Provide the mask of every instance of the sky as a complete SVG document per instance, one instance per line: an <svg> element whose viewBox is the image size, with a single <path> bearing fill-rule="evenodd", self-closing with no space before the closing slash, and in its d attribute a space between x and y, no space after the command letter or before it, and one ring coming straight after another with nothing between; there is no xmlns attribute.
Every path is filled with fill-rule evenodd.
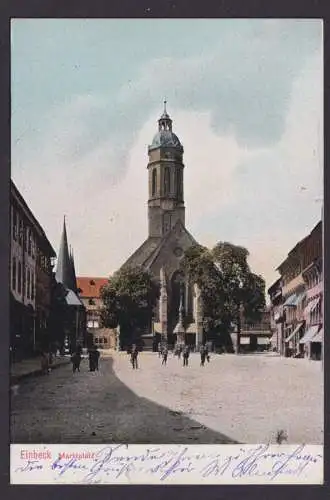
<svg viewBox="0 0 330 500"><path fill-rule="evenodd" d="M276 269L296 242L306 236L321 218L323 191L323 36L321 20L233 19L143 19L14 19L11 26L12 106L12 178L58 253L64 215L66 215L69 244L73 247L77 276L110 276L147 237L147 148L156 132L165 97L168 112L173 120L173 128L184 147L184 186L187 228L200 244L211 247L219 241L228 241L248 248L251 270L265 278L267 288L278 276Z"/></svg>

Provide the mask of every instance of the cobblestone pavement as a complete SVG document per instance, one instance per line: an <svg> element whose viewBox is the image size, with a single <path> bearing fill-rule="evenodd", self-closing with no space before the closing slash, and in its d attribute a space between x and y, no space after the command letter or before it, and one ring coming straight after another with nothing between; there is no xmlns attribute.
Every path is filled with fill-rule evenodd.
<svg viewBox="0 0 330 500"><path fill-rule="evenodd" d="M323 444L323 376L321 363L302 359L281 358L276 355L267 354L245 355L212 355L210 363L201 368L199 354L191 354L189 367L183 367L182 362L170 355L166 367L160 366L161 361L156 353L142 353L140 357L140 369L133 373L124 353L114 354L114 370L120 380L128 386L139 396L143 396L156 403L166 406L174 411L178 411L214 430L223 433L240 442L249 443L275 442L277 431L284 430L288 437L287 443L300 443Z"/></svg>
<svg viewBox="0 0 330 500"><path fill-rule="evenodd" d="M240 356L230 355L214 355L204 368L200 367L198 354L191 354L189 367L185 367L170 354L167 367L163 366L156 353L142 353L139 358L140 368L133 371L126 353L111 353L111 357L104 357L101 361L100 372L88 372L87 361L83 361L81 373L72 374L70 366L62 366L47 376L23 380L12 397L12 409L11 428L12 442L21 443L104 443L119 442L142 443L190 443L198 444L238 442L252 443L274 441L277 430L283 430L288 434L288 443L302 443L323 444L323 377L320 363L261 355Z"/></svg>
<svg viewBox="0 0 330 500"><path fill-rule="evenodd" d="M229 443L234 442L222 434L206 428L198 422L166 407L157 404L135 394L115 376L112 368L113 362L111 358L101 359L100 372L88 372L88 360L83 360L80 373L72 374L71 366L65 365L45 376L29 378L21 381L12 393L11 406L11 442L16 443L126 443L157 443L161 444L172 443ZM134 371L130 368L129 374L132 378L141 376L144 371ZM128 365L127 355L122 364ZM150 378L154 375L149 373Z"/></svg>

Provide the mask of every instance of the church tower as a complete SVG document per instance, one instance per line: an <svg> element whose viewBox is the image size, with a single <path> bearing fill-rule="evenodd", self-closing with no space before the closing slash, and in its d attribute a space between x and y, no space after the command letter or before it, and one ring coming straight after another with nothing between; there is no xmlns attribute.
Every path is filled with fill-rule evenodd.
<svg viewBox="0 0 330 500"><path fill-rule="evenodd" d="M174 227L179 219L185 227L185 213L183 189L183 147L178 138L172 131L172 121L166 110L166 101L164 101L164 111L158 122L158 131L148 149L149 160L148 165L148 186L149 184L148 207L149 237L162 237Z"/></svg>

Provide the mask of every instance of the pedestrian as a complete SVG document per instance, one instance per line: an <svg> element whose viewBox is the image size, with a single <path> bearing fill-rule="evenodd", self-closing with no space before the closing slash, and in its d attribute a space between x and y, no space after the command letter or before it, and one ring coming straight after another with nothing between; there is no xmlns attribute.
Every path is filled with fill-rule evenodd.
<svg viewBox="0 0 330 500"><path fill-rule="evenodd" d="M41 356L41 369L43 374L49 373L50 372L49 367L49 356L47 352L43 350L42 349Z"/></svg>
<svg viewBox="0 0 330 500"><path fill-rule="evenodd" d="M208 364L210 361L210 357L208 347L206 344L205 349L205 356L207 360Z"/></svg>
<svg viewBox="0 0 330 500"><path fill-rule="evenodd" d="M133 344L131 354L131 361L133 369L138 369L138 360L137 362L138 356L138 350L135 344Z"/></svg>
<svg viewBox="0 0 330 500"><path fill-rule="evenodd" d="M187 346L185 346L183 350L183 366L188 366L189 352L189 347Z"/></svg>
<svg viewBox="0 0 330 500"><path fill-rule="evenodd" d="M162 365L166 365L167 361L168 354L168 350L166 346L163 348L162 355Z"/></svg>
<svg viewBox="0 0 330 500"><path fill-rule="evenodd" d="M81 355L79 351L77 353L77 351L72 355L71 359L73 371L74 374L76 371L80 372Z"/></svg>
<svg viewBox="0 0 330 500"><path fill-rule="evenodd" d="M91 371L91 372L95 371L96 366L95 363L95 350L96 350L95 346L92 346L89 350L89 371Z"/></svg>
<svg viewBox="0 0 330 500"><path fill-rule="evenodd" d="M206 350L203 344L200 348L200 355L201 361L200 365L204 367L205 363L206 355Z"/></svg>
<svg viewBox="0 0 330 500"><path fill-rule="evenodd" d="M94 363L95 361L95 367L98 372L99 370L99 363L100 353L98 349L96 347L94 353L95 358Z"/></svg>

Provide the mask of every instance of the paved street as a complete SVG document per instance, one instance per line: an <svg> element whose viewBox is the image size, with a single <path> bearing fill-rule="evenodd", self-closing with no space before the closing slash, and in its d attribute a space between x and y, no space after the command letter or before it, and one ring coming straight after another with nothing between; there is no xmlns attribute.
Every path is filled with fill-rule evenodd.
<svg viewBox="0 0 330 500"><path fill-rule="evenodd" d="M250 355L246 356L224 355L211 356L211 363L200 368L198 354L190 356L190 366L184 368L181 362L169 355L168 366L162 367L156 353L144 353L140 354L140 368L133 372L126 353L112 353L110 357L103 357L100 372L88 373L87 361L83 361L81 373L72 374L69 366L62 366L48 376L28 379L22 382L12 400L12 442L38 442L99 443L103 442L166 443L183 443L274 442L277 431L284 430L287 434L289 443L306 442L320 445L323 441L323 377L320 363L303 360L285 359L269 355Z"/></svg>

